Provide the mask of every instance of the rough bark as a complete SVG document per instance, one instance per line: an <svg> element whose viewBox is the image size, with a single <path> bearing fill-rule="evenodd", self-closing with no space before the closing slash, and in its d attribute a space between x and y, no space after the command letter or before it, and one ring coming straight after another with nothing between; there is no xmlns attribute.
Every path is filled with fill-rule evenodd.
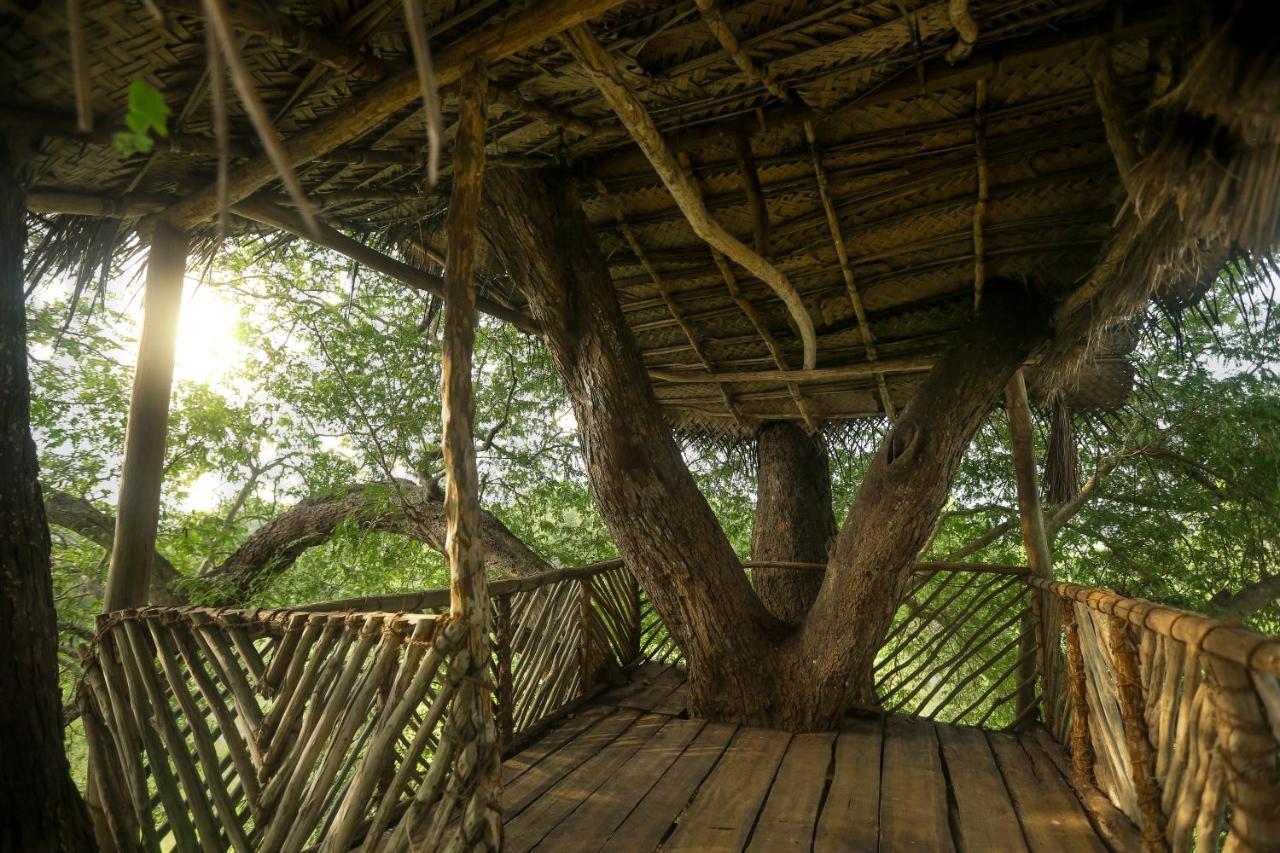
<svg viewBox="0 0 1280 853"><path fill-rule="evenodd" d="M831 482L828 456L825 445L819 436L809 435L800 425L787 422L769 422L758 433L757 497L752 540L752 560L812 563L827 563L829 544L837 532L831 502ZM778 619L789 624L798 624L814 601L822 584L822 572L780 568L758 568L753 571L753 585L764 606Z"/></svg>
<svg viewBox="0 0 1280 853"><path fill-rule="evenodd" d="M217 579L219 603L244 603L255 589L288 568L308 549L323 544L344 522L355 522L361 529L403 535L419 540L444 553L446 530L443 496L438 489L401 482L398 491L385 482L355 485L344 491L307 499L258 528L234 553L202 577ZM551 566L511 532L501 520L487 510L480 510L480 529L484 543L484 565L488 571L505 576L520 576L550 570Z"/></svg>
<svg viewBox="0 0 1280 853"><path fill-rule="evenodd" d="M755 597L716 518L687 469L651 389L636 344L619 307L607 267L583 214L574 185L565 175L491 169L485 180L486 211L481 226L538 320L576 415L580 442L592 492L622 557L627 561L689 660L693 712L707 714L709 697L721 693L742 718L766 718L775 694L758 679L775 635L784 630Z"/></svg>
<svg viewBox="0 0 1280 853"><path fill-rule="evenodd" d="M636 344L623 319L606 266L579 205L575 187L563 175L518 173L499 169L486 176L487 213L480 222L539 322L577 416L579 436L593 493L618 548L680 644L690 664L690 711L705 717L802 730L830 728L840 717L849 699L849 685L866 683L880 642L908 580L916 556L946 498L954 471L971 437L1011 375L1048 334L1045 307L1015 284L992 282L980 313L956 338L903 413L873 462L836 540L822 589L804 621L794 631L769 614L747 584L727 539L684 464L649 385Z"/></svg>
<svg viewBox="0 0 1280 853"><path fill-rule="evenodd" d="M87 809L69 774L63 740L56 654L57 629L50 570L50 537L41 496L36 449L29 428L30 390L27 363L23 277L23 255L26 237L24 201L12 141L0 138L0 469L5 473L0 479L0 698L0 850L92 850L96 848Z"/></svg>

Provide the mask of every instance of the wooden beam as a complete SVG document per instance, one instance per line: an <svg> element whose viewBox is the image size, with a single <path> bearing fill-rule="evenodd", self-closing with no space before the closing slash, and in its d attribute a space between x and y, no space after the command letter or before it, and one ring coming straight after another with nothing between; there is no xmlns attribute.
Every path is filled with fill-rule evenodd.
<svg viewBox="0 0 1280 853"><path fill-rule="evenodd" d="M407 69L407 65L382 59L360 48L329 37L321 31L306 26L291 16L258 5L241 2L228 2L228 9L232 21L242 30L259 35L275 46L304 56L320 64L357 79L378 82ZM492 101L536 119L584 136L590 135L595 129L590 123L526 100L513 91L491 84L490 96ZM166 10L201 20L205 17L201 0L160 0L159 5Z"/></svg>
<svg viewBox="0 0 1280 853"><path fill-rule="evenodd" d="M872 363L861 363L814 369L747 371L708 374L655 370L649 370L651 379L675 384L722 383L814 382L866 378L873 378L877 373L894 374L927 372L934 366L933 357L910 357L908 358L886 359Z"/></svg>
<svg viewBox="0 0 1280 853"><path fill-rule="evenodd" d="M712 141L727 140L740 131L757 132L762 126L771 130L798 125L806 121L838 121L850 111L928 95L948 89L972 87L977 81L1078 57L1096 42L1121 43L1154 36L1174 28L1179 18L1164 8L1127 16L1123 25L1117 26L1114 15L1100 15L1079 25L1074 31L1086 30L1086 34L1076 39L1064 39L1056 35L1024 40L1002 48L976 53L963 63L952 66L940 58L918 66L911 64L895 79L855 96L848 102L828 112L820 112L803 105L782 105L748 112L719 122L702 124L682 131L672 131L666 139L673 150L686 150ZM590 158L582 168L593 171L606 158L614 166L623 168L632 163L638 165L642 157L615 150Z"/></svg>
<svg viewBox="0 0 1280 853"><path fill-rule="evenodd" d="M476 285L474 278L485 155L487 77L479 63L464 73L460 92L458 129L454 141L454 179L446 226L445 311L442 354L442 452L446 480L444 501L447 526L445 552L450 568L450 614L465 621L470 662L455 700L454 716L447 724L456 734L468 734L471 742L458 745L473 752L474 758L459 770L458 790L466 816L458 830L460 847L498 851L501 844L501 759L488 682L490 601L483 552L476 456L473 437L474 403L471 373L476 323Z"/></svg>
<svg viewBox="0 0 1280 853"><path fill-rule="evenodd" d="M627 85L614 57L603 48L584 24L569 29L566 41L601 93L645 154L699 237L767 284L786 305L803 341L805 369L815 368L817 358L817 339L812 319L798 293L784 274L775 266L739 241L709 214L691 177L677 161L644 106Z"/></svg>
<svg viewBox="0 0 1280 853"><path fill-rule="evenodd" d="M1006 397L1019 512L1028 564L1036 577L1052 579L1051 553L1045 529L1038 488L1033 429L1024 374L1020 369L1007 384Z"/></svg>
<svg viewBox="0 0 1280 853"><path fill-rule="evenodd" d="M436 84L442 88L458 82L464 69L474 62L491 65L619 5L623 0L548 0L518 12L497 25L474 32L438 52L434 58ZM421 96L416 70L411 67L398 71L357 98L354 102L307 127L283 143L288 156L295 166L303 165L374 129ZM268 157L258 155L233 170L226 195L232 204L243 200L279 177ZM173 225L185 229L214 215L220 203L216 185L210 185L167 209L163 215Z"/></svg>
<svg viewBox="0 0 1280 853"><path fill-rule="evenodd" d="M35 136L56 138L84 144L105 147L113 147L114 127L99 122L89 134L78 131L75 115L39 111L9 106L0 106L0 128L24 131ZM347 165L415 165L423 160L421 153L414 150L389 150L337 148L316 158L320 162ZM215 137L181 133L170 133L167 137L154 139L154 151L159 153L204 157L216 157L219 152ZM229 152L233 158L247 158L262 153L255 140L237 138L229 140Z"/></svg>
<svg viewBox="0 0 1280 853"><path fill-rule="evenodd" d="M177 329L189 239L188 235L163 222L157 222L151 241L144 292L144 309L136 368L128 414L113 547L108 574L104 605L106 612L146 604L158 524Z"/></svg>
<svg viewBox="0 0 1280 853"><path fill-rule="evenodd" d="M314 234L294 211L255 197L240 202L233 207L233 212L251 220L288 232L349 257L366 266L403 283L414 289L444 297L445 289L442 279L376 250L321 222ZM480 297L476 301L478 309L496 318L511 323L522 330L534 334L540 333L536 322L527 315L489 299Z"/></svg>
<svg viewBox="0 0 1280 853"><path fill-rule="evenodd" d="M171 196L158 194L132 193L116 195L50 189L34 188L27 195L26 202L27 210L36 213L81 215L114 218L132 218L151 214L163 209L174 200Z"/></svg>

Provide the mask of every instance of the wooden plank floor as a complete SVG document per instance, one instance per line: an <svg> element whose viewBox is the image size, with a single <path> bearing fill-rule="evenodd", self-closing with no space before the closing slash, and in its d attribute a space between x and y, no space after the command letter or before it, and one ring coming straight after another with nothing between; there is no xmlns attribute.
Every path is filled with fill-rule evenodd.
<svg viewBox="0 0 1280 853"><path fill-rule="evenodd" d="M680 670L652 665L639 671L630 684L611 691L504 762L506 850L513 851L797 851L1107 851L1040 738L954 727L906 717L851 719L840 732L801 735L683 718L687 689Z"/></svg>

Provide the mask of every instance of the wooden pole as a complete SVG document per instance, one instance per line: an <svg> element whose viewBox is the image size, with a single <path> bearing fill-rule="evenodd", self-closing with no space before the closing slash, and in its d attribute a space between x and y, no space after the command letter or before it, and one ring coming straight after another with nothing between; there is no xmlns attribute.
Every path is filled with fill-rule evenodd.
<svg viewBox="0 0 1280 853"><path fill-rule="evenodd" d="M1138 655L1128 621L1121 616L1109 616L1108 629L1117 697L1119 702L1126 744L1129 756L1133 782L1140 813L1140 825L1144 850L1153 853L1166 850L1166 819L1161 806L1161 790L1155 774L1155 756L1148 731Z"/></svg>
<svg viewBox="0 0 1280 853"><path fill-rule="evenodd" d="M146 604L157 531L176 338L189 239L187 234L158 220L151 242L144 292L144 310L137 361L128 416L113 547L107 581L104 609L109 611Z"/></svg>
<svg viewBox="0 0 1280 853"><path fill-rule="evenodd" d="M474 403L471 373L476 321L475 261L485 157L487 78L481 65L473 64L462 74L457 131L454 142L454 181L446 225L447 245L444 288L445 314L442 359L443 464L447 476L444 501L447 524L445 552L450 564L451 615L466 622L470 667L452 714L459 718L451 722L463 747L475 747L476 761L453 771L460 774L463 801L460 831L464 849L497 851L501 847L500 748L488 687L490 606L488 584L483 563L483 539L478 498L478 481L473 432Z"/></svg>
<svg viewBox="0 0 1280 853"><path fill-rule="evenodd" d="M1052 580L1051 556L1038 491L1033 433L1030 410L1023 371L1018 370L1006 386L1006 398L1017 495L1024 547L1032 576ZM1040 595L1038 631L1028 633L1038 645L1042 679L1043 705L1047 721L1051 709L1055 707L1057 658L1057 613L1048 597L1033 590L1031 595ZM1025 685L1018 695L1019 712L1035 702L1034 681L1019 672L1019 682ZM1035 667L1036 655L1023 654L1022 668Z"/></svg>
<svg viewBox="0 0 1280 853"><path fill-rule="evenodd" d="M1090 728L1087 694L1087 677L1073 602L1062 602L1061 616L1066 638L1068 687L1070 702L1071 728L1071 754L1073 770L1082 784L1096 785L1094 766L1095 759Z"/></svg>

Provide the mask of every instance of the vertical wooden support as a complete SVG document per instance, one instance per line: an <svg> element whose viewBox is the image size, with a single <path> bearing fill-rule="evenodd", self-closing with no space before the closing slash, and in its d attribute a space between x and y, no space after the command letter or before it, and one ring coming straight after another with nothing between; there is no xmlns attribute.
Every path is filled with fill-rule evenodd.
<svg viewBox="0 0 1280 853"><path fill-rule="evenodd" d="M1006 386L1006 399L1022 535L1028 564L1034 577L1052 579L1051 557L1039 497L1031 416L1023 372L1019 369ZM1043 707L1047 722L1056 704L1057 688L1057 614L1053 602L1037 589L1031 594L1039 596L1039 624L1032 637L1040 647L1038 655L1041 661ZM1035 701L1034 684L1030 684L1017 695L1017 715L1021 719L1023 710ZM1024 659L1034 660L1034 656L1026 654L1031 649L1023 648Z"/></svg>
<svg viewBox="0 0 1280 853"><path fill-rule="evenodd" d="M490 609L487 578L482 560L483 548L473 430L474 401L471 374L476 321L475 259L485 155L487 76L477 64L463 74L459 99L459 114L453 154L453 187L446 224L447 246L444 287L446 309L442 355L443 464L447 475L444 504L447 522L446 551L450 566L451 616L466 621L469 664L450 719L458 748L474 754L474 761L460 762L455 768L461 802L460 848L495 851L501 848L500 750L488 685Z"/></svg>
<svg viewBox="0 0 1280 853"><path fill-rule="evenodd" d="M590 576L578 579L579 593L578 617L580 628L579 648L578 652L581 678L581 695L588 696L595 685L596 665L594 650L595 633L594 628L594 617L592 605L592 584Z"/></svg>
<svg viewBox="0 0 1280 853"><path fill-rule="evenodd" d="M1070 703L1071 729L1071 753L1074 772L1081 781L1096 786L1094 771L1095 760L1090 729L1087 693L1087 678L1074 606L1069 600L1061 603L1061 616L1066 638L1067 685Z"/></svg>
<svg viewBox="0 0 1280 853"><path fill-rule="evenodd" d="M1153 853L1167 849L1165 838L1166 819L1162 810L1160 788L1155 776L1155 754L1150 742L1144 707L1143 692L1137 650L1126 618L1112 615L1109 619L1110 644L1116 688L1140 815L1140 821L1144 850Z"/></svg>
<svg viewBox="0 0 1280 853"><path fill-rule="evenodd" d="M495 597L496 618L495 635L495 646L497 689L497 722L501 745L505 749L511 744L514 734L514 697L512 659L511 614L511 595L506 594Z"/></svg>
<svg viewBox="0 0 1280 853"><path fill-rule="evenodd" d="M1226 766L1226 783L1231 806L1229 838L1224 849L1228 851L1272 851L1280 849L1280 743L1269 723L1266 709L1261 702L1250 672L1238 664L1208 654L1207 659L1219 729L1218 745Z"/></svg>
<svg viewBox="0 0 1280 853"><path fill-rule="evenodd" d="M630 659L627 663L638 665L641 657L643 632L642 593L638 579L628 570L627 574L631 596L631 633L629 640Z"/></svg>
<svg viewBox="0 0 1280 853"><path fill-rule="evenodd" d="M139 606L147 602L158 522L177 329L189 240L188 235L157 219L150 247L144 293L144 311L127 424L114 539L104 605L107 611Z"/></svg>

